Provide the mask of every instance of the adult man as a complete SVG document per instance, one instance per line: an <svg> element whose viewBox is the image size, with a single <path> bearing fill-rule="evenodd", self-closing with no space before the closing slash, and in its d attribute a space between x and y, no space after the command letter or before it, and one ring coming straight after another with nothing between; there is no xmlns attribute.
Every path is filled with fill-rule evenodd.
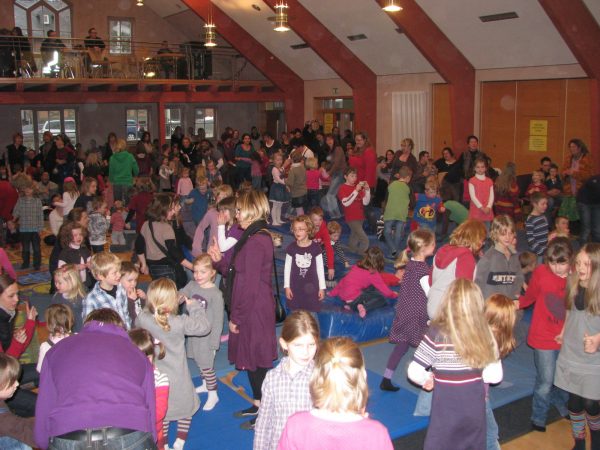
<svg viewBox="0 0 600 450"><path fill-rule="evenodd" d="M99 36L98 38L97 30L93 27L88 30L88 36L85 37L84 42L84 46L87 50L87 54L85 60L88 71L90 73L94 62L100 62L104 60L105 43Z"/></svg>
<svg viewBox="0 0 600 450"><path fill-rule="evenodd" d="M60 67L59 63L62 58L63 51L66 47L62 40L57 37L57 33L53 30L49 30L47 33L47 38L43 40L40 49L44 66L43 73L50 75L58 73Z"/></svg>
<svg viewBox="0 0 600 450"><path fill-rule="evenodd" d="M88 448L156 449L155 408L155 394L153 368L147 358L130 340L120 316L113 309L101 308L89 314L80 333L66 338L49 350L44 359L40 376L40 385L36 412L35 437L37 445L45 450L49 446L57 450L80 448L76 444L94 442Z"/></svg>
<svg viewBox="0 0 600 450"><path fill-rule="evenodd" d="M50 176L48 172L42 172L40 181L36 183L37 189L38 194L42 201L43 205L49 206L51 198L54 194L58 193L59 188L58 185L50 180Z"/></svg>

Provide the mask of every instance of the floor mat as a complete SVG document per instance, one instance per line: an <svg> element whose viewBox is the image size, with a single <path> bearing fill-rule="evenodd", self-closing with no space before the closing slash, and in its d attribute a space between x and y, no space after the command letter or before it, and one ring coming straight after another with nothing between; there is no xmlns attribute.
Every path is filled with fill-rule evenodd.
<svg viewBox="0 0 600 450"><path fill-rule="evenodd" d="M46 271L30 273L22 276L18 276L17 280L18 284L23 286L26 285L32 285L37 284L46 283L50 282L51 278L50 272Z"/></svg>

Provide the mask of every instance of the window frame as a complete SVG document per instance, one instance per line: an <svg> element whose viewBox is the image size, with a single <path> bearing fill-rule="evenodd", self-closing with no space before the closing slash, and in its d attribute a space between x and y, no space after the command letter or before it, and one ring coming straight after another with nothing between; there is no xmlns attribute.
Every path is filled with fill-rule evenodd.
<svg viewBox="0 0 600 450"><path fill-rule="evenodd" d="M125 108L125 134L126 138L125 139L128 144L136 142L141 138L140 130L139 111L146 111L146 126L144 127L144 131L149 131L151 119L150 108ZM134 135L136 137L133 139L129 139L129 123L128 125L129 117L129 111L136 111L136 131Z"/></svg>
<svg viewBox="0 0 600 450"><path fill-rule="evenodd" d="M21 123L21 132L25 136L22 119L23 111L31 111L32 117L32 130L34 150L37 150L42 145L43 137L43 130L40 130L39 112L47 112L49 117L50 112L59 112L60 122L60 133L66 133L65 120L65 111L70 110L74 111L74 127L75 137L73 138L67 134L67 135L72 141L74 147L80 137L79 128L79 123L78 119L79 115L79 111L77 107L50 108L47 106L38 106L36 107L23 107L19 109L20 114L19 115ZM46 119L48 121L54 119Z"/></svg>
<svg viewBox="0 0 600 450"><path fill-rule="evenodd" d="M107 18L108 40L108 49L110 55L133 55L133 45L135 21L134 17L123 17L109 16ZM128 22L130 25L130 35L127 41L120 36L114 37L112 35L112 26L111 22L119 22L119 29L121 29L121 22ZM128 52L122 51L124 42L128 47Z"/></svg>
<svg viewBox="0 0 600 450"><path fill-rule="evenodd" d="M194 133L197 133L198 128L203 128L206 133L206 139L212 139L216 138L217 120L217 108L214 106L198 107L198 106L194 108ZM212 133L210 136L206 131L206 120L203 121L203 125L201 127L198 123L197 116L197 110L207 110L210 109L213 111L212 129ZM206 118L206 113L204 115Z"/></svg>

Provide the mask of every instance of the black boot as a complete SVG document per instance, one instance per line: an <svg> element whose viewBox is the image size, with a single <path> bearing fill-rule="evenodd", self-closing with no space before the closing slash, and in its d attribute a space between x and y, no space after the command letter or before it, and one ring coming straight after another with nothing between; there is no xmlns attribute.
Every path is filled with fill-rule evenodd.
<svg viewBox="0 0 600 450"><path fill-rule="evenodd" d="M585 439L575 439L575 444L573 448L573 450L586 450Z"/></svg>
<svg viewBox="0 0 600 450"><path fill-rule="evenodd" d="M383 377L382 380L380 384L380 389L384 391L397 392L400 388L398 387L393 385L391 381L391 379Z"/></svg>
<svg viewBox="0 0 600 450"><path fill-rule="evenodd" d="M600 430L590 430L591 440L591 450L600 450Z"/></svg>

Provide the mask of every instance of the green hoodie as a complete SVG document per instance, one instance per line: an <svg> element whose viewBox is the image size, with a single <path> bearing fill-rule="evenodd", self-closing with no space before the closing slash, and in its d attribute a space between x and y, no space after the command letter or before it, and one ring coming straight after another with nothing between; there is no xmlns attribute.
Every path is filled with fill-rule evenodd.
<svg viewBox="0 0 600 450"><path fill-rule="evenodd" d="M122 151L112 155L109 162L109 181L114 185L120 185L133 186L133 177L138 175L139 168L133 155L127 151Z"/></svg>

